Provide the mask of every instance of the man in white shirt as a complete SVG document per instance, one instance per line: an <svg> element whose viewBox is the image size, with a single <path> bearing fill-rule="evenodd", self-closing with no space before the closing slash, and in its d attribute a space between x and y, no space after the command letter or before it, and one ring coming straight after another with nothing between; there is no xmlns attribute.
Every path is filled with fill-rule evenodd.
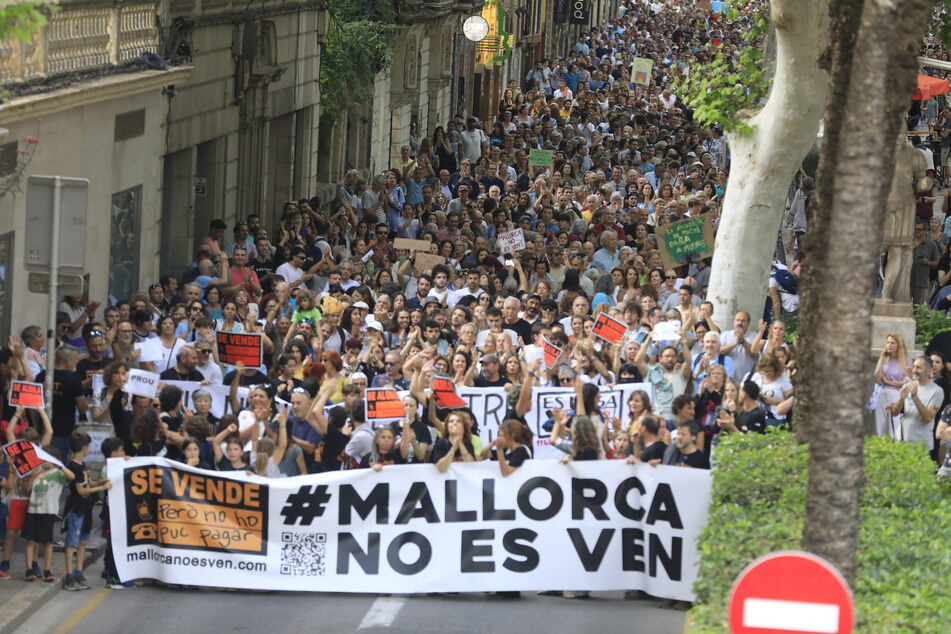
<svg viewBox="0 0 951 634"><path fill-rule="evenodd" d="M276 269L275 273L283 278L288 284L291 289L296 288L303 288L307 282L312 279L320 262L315 264L305 272L301 267L306 258L306 254L303 248L297 247L292 252L291 260L282 264Z"/></svg>
<svg viewBox="0 0 951 634"><path fill-rule="evenodd" d="M570 88L567 87L564 81L558 81L558 88L554 91L554 95L553 95L555 99L565 99L571 101L573 98L573 93Z"/></svg>
<svg viewBox="0 0 951 634"><path fill-rule="evenodd" d="M736 381L742 383L743 379L754 367L757 359L752 350L751 345L755 338L755 334L749 331L750 315L744 311L740 311L735 314L733 321L733 330L720 333L721 353L729 356L733 361L733 373L732 378Z"/></svg>

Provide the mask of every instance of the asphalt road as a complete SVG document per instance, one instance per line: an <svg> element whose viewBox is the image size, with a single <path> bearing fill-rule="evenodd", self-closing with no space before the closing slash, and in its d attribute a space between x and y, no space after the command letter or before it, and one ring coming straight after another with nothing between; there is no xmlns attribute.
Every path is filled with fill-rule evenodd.
<svg viewBox="0 0 951 634"><path fill-rule="evenodd" d="M539 631L544 632L650 632L654 634L682 633L686 613L659 607L658 601L624 601L621 593L597 593L589 600L568 600L523 593L521 600L506 600L475 593L452 596L397 595L393 596L304 593L263 593L145 586L130 590L113 591L105 588L100 578L101 562L86 571L92 590L77 592L62 591L17 630L26 634L65 632L97 634L132 631L138 634L167 634L171 632L322 632L404 632L414 634Z"/></svg>

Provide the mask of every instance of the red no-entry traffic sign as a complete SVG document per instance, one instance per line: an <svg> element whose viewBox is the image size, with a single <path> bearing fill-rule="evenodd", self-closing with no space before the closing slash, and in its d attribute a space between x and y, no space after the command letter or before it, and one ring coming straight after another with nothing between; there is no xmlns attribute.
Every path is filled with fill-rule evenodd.
<svg viewBox="0 0 951 634"><path fill-rule="evenodd" d="M846 581L831 563L817 556L803 551L782 551L763 556L752 563L739 575L731 591L728 606L731 632L735 634L767 634L798 633L845 634L852 632L854 617L851 591Z"/></svg>

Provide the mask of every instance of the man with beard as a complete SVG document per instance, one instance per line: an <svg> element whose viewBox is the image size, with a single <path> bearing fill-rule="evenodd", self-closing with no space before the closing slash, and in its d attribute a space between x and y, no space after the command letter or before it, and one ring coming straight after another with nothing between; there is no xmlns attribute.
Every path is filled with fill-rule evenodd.
<svg viewBox="0 0 951 634"><path fill-rule="evenodd" d="M196 381L200 382L205 381L204 377L196 368L198 363L197 352L190 346L184 346L176 353L176 364L172 367L167 369L160 374L160 379L164 381L174 380L175 381Z"/></svg>
<svg viewBox="0 0 951 634"><path fill-rule="evenodd" d="M652 402L654 414L666 421L673 421L672 403L675 397L685 393L688 382L691 376L690 362L686 362L677 367L677 350L672 346L666 346L660 350L657 363L649 365L646 360L646 354L652 340L653 332L650 332L639 350L634 362L642 376L653 385L653 395Z"/></svg>
<svg viewBox="0 0 951 634"><path fill-rule="evenodd" d="M899 397L891 406L892 417L902 413L900 440L910 442L922 442L930 451L934 441L933 426L935 417L943 401L944 395L943 389L931 380L930 374L933 363L929 356L920 356L914 360L912 367L912 380L904 385L899 392Z"/></svg>

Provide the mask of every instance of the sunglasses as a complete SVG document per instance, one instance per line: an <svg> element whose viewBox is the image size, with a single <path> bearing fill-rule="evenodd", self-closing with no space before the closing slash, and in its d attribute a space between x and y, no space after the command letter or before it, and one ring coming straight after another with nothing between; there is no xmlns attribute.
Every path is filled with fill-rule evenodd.
<svg viewBox="0 0 951 634"><path fill-rule="evenodd" d="M296 386L290 391L293 393L306 393L306 389L301 386Z"/></svg>
<svg viewBox="0 0 951 634"><path fill-rule="evenodd" d="M198 349L197 352L201 353L199 354L204 354L206 355L211 353L213 351L209 349Z"/></svg>
<svg viewBox="0 0 951 634"><path fill-rule="evenodd" d="M368 384L364 381L359 381L361 382L353 382L352 385L359 387L366 387L367 385Z"/></svg>
<svg viewBox="0 0 951 634"><path fill-rule="evenodd" d="M394 362L386 361L385 363L384 361L384 365L388 367L390 366L394 366L398 365L398 362Z"/></svg>
<svg viewBox="0 0 951 634"><path fill-rule="evenodd" d="M675 280L677 279L676 276L666 276L665 279L671 280Z"/></svg>

